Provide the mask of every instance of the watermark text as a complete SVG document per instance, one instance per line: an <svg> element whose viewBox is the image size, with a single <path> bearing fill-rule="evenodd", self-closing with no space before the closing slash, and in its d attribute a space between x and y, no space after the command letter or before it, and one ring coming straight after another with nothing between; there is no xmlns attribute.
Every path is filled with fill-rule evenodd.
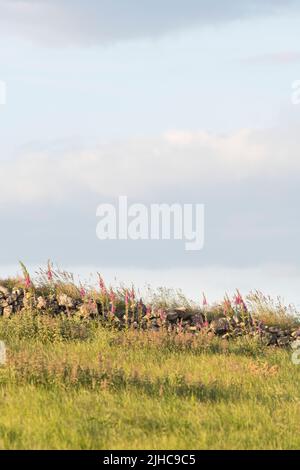
<svg viewBox="0 0 300 470"><path fill-rule="evenodd" d="M97 209L96 216L100 219L97 225L96 231L97 237L102 240L185 240L185 250L190 251L201 250L204 245L204 204L151 204L148 206L140 203L128 204L127 196L119 196L117 205L109 204L100 204Z"/></svg>

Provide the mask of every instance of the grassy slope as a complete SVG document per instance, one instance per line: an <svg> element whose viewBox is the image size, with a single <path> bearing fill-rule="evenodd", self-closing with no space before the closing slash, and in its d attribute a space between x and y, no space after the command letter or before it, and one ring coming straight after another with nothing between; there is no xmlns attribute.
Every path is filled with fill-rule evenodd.
<svg viewBox="0 0 300 470"><path fill-rule="evenodd" d="M292 364L289 351L262 347L245 338L229 343L223 340L200 338L192 341L187 337L168 338L165 333L116 332L98 327L92 322L81 325L75 320L52 320L46 317L35 319L26 317L0 320L0 338L5 340L9 349L8 364L0 369L0 449L38 448L75 449L199 449L240 449L265 448L288 449L300 448L299 418L300 414L300 367Z"/></svg>

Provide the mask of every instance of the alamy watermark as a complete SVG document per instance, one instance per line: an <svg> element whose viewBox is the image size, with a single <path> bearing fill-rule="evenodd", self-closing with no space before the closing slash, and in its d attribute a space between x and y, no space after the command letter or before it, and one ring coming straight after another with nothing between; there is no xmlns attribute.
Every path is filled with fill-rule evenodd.
<svg viewBox="0 0 300 470"><path fill-rule="evenodd" d="M102 240L185 240L185 250L190 251L201 250L204 245L204 204L181 204L177 203L169 204L149 204L148 206L140 203L128 204L127 196L119 196L117 206L109 203L100 204L97 209L96 216L100 218L96 230L97 237Z"/></svg>
<svg viewBox="0 0 300 470"><path fill-rule="evenodd" d="M0 105L4 105L6 104L7 96L7 89L6 82L1 80L0 81Z"/></svg>
<svg viewBox="0 0 300 470"><path fill-rule="evenodd" d="M295 80L292 84L292 91L291 100L292 104L297 105L299 105L300 103L300 80Z"/></svg>

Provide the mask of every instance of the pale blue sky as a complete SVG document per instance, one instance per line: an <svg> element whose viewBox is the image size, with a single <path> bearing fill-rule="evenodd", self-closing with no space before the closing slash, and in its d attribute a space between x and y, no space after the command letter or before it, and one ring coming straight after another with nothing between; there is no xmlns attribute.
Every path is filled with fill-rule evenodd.
<svg viewBox="0 0 300 470"><path fill-rule="evenodd" d="M6 80L8 88L8 105L1 109L1 144L12 150L31 141L53 140L71 138L104 138L156 134L175 128L194 130L205 129L221 132L226 132L245 127L261 127L276 124L282 112L290 112L290 84L297 76L299 62L269 61L267 55L297 51L297 43L300 26L300 16L292 18L275 18L251 20L198 30L170 34L160 39L125 41L113 45L54 47L33 43L28 39L2 37L0 45L1 79Z"/></svg>
<svg viewBox="0 0 300 470"><path fill-rule="evenodd" d="M0 241L8 247L1 255L1 275L21 257L29 266L44 263L50 257L63 266L75 266L83 272L87 267L106 270L152 270L145 282L157 278L156 273L168 268L177 273L171 284L181 285L180 269L196 270L212 296L220 292L204 279L212 279L212 268L222 276L227 269L235 274L226 289L235 288L238 281L246 288L270 288L270 273L275 265L274 286L291 301L300 302L300 295L286 288L289 275L300 280L299 231L297 189L299 185L300 107L291 105L291 84L300 77L300 1L244 1L192 1L138 2L134 0L114 1L0 1L0 78L7 83L7 104L0 107L0 159L2 235ZM128 194L132 201L158 202L197 202L206 204L206 243L204 251L192 257L176 244L107 244L103 247L95 236L95 211L99 203L114 200L120 194ZM183 133L188 136L188 143L181 144ZM257 269L262 273L257 284ZM151 161L156 162L156 168L151 169Z"/></svg>

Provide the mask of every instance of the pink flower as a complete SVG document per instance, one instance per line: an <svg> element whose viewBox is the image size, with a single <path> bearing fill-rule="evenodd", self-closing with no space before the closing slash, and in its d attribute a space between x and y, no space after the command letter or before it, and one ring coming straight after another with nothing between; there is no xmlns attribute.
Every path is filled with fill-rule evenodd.
<svg viewBox="0 0 300 470"><path fill-rule="evenodd" d="M161 321L165 321L166 318L166 314L164 310L163 309L159 309L159 314Z"/></svg>
<svg viewBox="0 0 300 470"><path fill-rule="evenodd" d="M126 307L128 307L129 301L129 295L127 290L126 288L125 295L125 303Z"/></svg>
<svg viewBox="0 0 300 470"><path fill-rule="evenodd" d="M23 276L25 287L26 288L30 288L32 286L32 282L31 281L30 276L25 265L20 260L21 269L22 267Z"/></svg>
<svg viewBox="0 0 300 470"><path fill-rule="evenodd" d="M47 275L48 281L52 281L53 277L52 269L50 259L48 262L48 266Z"/></svg>
<svg viewBox="0 0 300 470"><path fill-rule="evenodd" d="M84 298L86 294L86 290L82 287L80 289L80 295L83 299Z"/></svg>
<svg viewBox="0 0 300 470"><path fill-rule="evenodd" d="M247 307L242 297L242 296L238 290L237 289L237 294L234 299L235 305L241 305L244 311L247 311Z"/></svg>
<svg viewBox="0 0 300 470"><path fill-rule="evenodd" d="M203 306L209 305L208 304L205 294L203 292Z"/></svg>
<svg viewBox="0 0 300 470"><path fill-rule="evenodd" d="M235 305L239 305L243 304L243 299L239 291L237 289L237 294L235 295L234 300Z"/></svg>
<svg viewBox="0 0 300 470"><path fill-rule="evenodd" d="M31 287L31 280L29 275L28 273L25 277L25 286L27 289Z"/></svg>
<svg viewBox="0 0 300 470"><path fill-rule="evenodd" d="M99 273L99 285L102 295L106 295L106 287L103 279Z"/></svg>
<svg viewBox="0 0 300 470"><path fill-rule="evenodd" d="M115 294L112 288L110 288L110 294L109 292L110 298L110 299L112 302L115 298Z"/></svg>
<svg viewBox="0 0 300 470"><path fill-rule="evenodd" d="M111 313L114 314L116 310L115 303L115 294L111 288L110 291L110 295L109 293L111 305Z"/></svg>

